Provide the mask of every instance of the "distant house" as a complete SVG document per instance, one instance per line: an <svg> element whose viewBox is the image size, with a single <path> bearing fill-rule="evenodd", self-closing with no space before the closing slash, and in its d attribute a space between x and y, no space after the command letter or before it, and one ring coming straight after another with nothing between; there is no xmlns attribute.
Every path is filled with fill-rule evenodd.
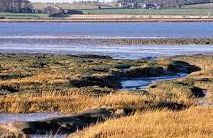
<svg viewBox="0 0 213 138"><path fill-rule="evenodd" d="M65 16L64 11L62 8L56 5L51 5L45 8L46 13L48 13L50 17L61 17Z"/></svg>
<svg viewBox="0 0 213 138"><path fill-rule="evenodd" d="M118 2L118 7L121 8L136 8L151 9L159 9L160 7L160 5L156 3L148 3L140 2L139 0L139 2L136 0L130 0L126 1L122 0Z"/></svg>
<svg viewBox="0 0 213 138"><path fill-rule="evenodd" d="M54 5L51 5L45 8L45 13L48 13L50 17L66 17L67 15L76 14L83 14L83 12L78 10L63 9L62 8L58 6L53 4Z"/></svg>
<svg viewBox="0 0 213 138"><path fill-rule="evenodd" d="M138 3L136 2L131 2L119 1L118 3L118 7L121 8L138 8Z"/></svg>
<svg viewBox="0 0 213 138"><path fill-rule="evenodd" d="M143 4L142 8L143 7L145 9L160 9L160 5L159 5L156 3L152 4L152 3L148 4Z"/></svg>
<svg viewBox="0 0 213 138"><path fill-rule="evenodd" d="M45 10L33 9L32 8L32 13L46 13L46 11Z"/></svg>
<svg viewBox="0 0 213 138"><path fill-rule="evenodd" d="M207 3L211 1L209 0L120 0L117 2L117 6L120 8L138 8L151 9L168 8L180 8L184 5L188 4L203 3Z"/></svg>
<svg viewBox="0 0 213 138"><path fill-rule="evenodd" d="M153 4L151 5L155 4L159 5L161 9L162 8L180 8L184 5L186 0L145 0L144 3L149 4Z"/></svg>

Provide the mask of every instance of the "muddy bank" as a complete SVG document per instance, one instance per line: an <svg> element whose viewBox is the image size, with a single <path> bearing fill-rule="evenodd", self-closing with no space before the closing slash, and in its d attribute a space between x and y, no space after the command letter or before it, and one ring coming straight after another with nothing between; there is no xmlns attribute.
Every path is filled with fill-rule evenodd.
<svg viewBox="0 0 213 138"><path fill-rule="evenodd" d="M0 39L2 43L11 42L21 43L28 44L57 44L64 45L68 44L77 45L89 45L89 44L97 46L98 45L103 45L104 43L104 46L110 44L129 45L135 44L154 45L165 45L169 44L184 45L192 44L203 45L212 45L213 43L213 39L211 38L181 38L153 37L90 37L64 37L65 38L59 37L45 37L41 38L35 37L17 37L11 36L13 37L4 37L0 38Z"/></svg>
<svg viewBox="0 0 213 138"><path fill-rule="evenodd" d="M122 88L122 87L119 81L119 77L114 75L109 75L107 76L92 76L82 77L81 79L77 80L70 80L70 85L74 87L80 88L81 87L96 86L104 88L105 87L117 89Z"/></svg>
<svg viewBox="0 0 213 138"><path fill-rule="evenodd" d="M186 75L196 71L199 71L200 69L199 67L192 65L186 62L180 61L172 61L165 67L163 67L156 64L157 65L152 65L141 67L134 66L130 66L124 65L116 66L117 70L113 71L109 74L103 75L94 76L96 75L90 76L86 76L81 78L77 80L71 80L70 83L71 86L79 88L84 87L93 86L97 86L102 88L106 87L115 89L130 88L139 88L143 87L144 88L149 85L153 82L160 80L167 80L184 77ZM136 82L136 85L133 83ZM132 84L127 84L130 83Z"/></svg>
<svg viewBox="0 0 213 138"><path fill-rule="evenodd" d="M158 45L165 44L163 45L172 44L182 45L193 44L197 44L208 45L212 45L213 43L213 39L211 38L156 38L152 39L154 38L145 39L147 38L143 39L130 39L126 38L128 39L108 39L104 40L104 42L111 43L127 45L137 44L152 45Z"/></svg>

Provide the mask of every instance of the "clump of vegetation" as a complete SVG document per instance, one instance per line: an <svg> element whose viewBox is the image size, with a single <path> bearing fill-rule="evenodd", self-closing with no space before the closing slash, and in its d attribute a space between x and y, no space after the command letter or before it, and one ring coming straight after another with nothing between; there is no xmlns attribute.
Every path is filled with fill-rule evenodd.
<svg viewBox="0 0 213 138"><path fill-rule="evenodd" d="M182 111L177 112L173 111L163 110L165 111L151 111L143 113L139 113L132 116L116 119L109 120L103 123L98 124L92 127L88 128L83 131L73 135L70 137L95 138L102 138L121 137L125 138L132 137L152 137L156 138L163 137L204 137L209 138L213 137L212 123L213 123L212 116L213 118L213 108L198 107L192 108Z"/></svg>
<svg viewBox="0 0 213 138"><path fill-rule="evenodd" d="M130 77L141 77L158 76L166 73L168 68L171 64L178 68L184 65L184 67L191 67L191 65L185 62L190 58L194 60L195 58L191 57L177 58L173 60L168 58L149 62L142 60L137 61L125 60L115 60L108 57L86 56L53 55L39 54L31 55L21 54L1 54L1 58L5 59L0 61L0 65L6 70L1 70L0 75L5 77L0 80L1 93L5 96L0 96L1 112L30 112L47 111L74 112L78 112L86 108L99 107L104 106L110 108L131 108L137 110L158 109L162 108L175 109L179 109L187 107L196 103L196 98L204 96L202 90L208 88L212 81L207 84L204 77L204 81L191 78L191 79L164 82L155 84L149 87L146 92L139 90L135 91L135 93L130 93L117 89L122 88L118 78L126 76ZM206 72L201 65L196 62L192 64L200 67L201 71L197 72ZM211 57L204 57L205 63L209 63L212 61ZM204 82L207 86L203 88ZM199 60L204 60L201 56ZM197 60L200 57L196 57Z"/></svg>

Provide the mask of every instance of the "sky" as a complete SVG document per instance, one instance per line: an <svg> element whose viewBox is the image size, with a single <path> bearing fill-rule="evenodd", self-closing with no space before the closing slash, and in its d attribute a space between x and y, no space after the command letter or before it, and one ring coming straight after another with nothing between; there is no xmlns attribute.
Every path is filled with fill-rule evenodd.
<svg viewBox="0 0 213 138"><path fill-rule="evenodd" d="M30 0L28 1L35 2L60 2L61 3L66 2L70 2L71 3L77 1L83 1L81 0ZM110 2L114 0L112 0L98 0L101 2ZM82 0L85 1L93 1L91 0ZM94 1L95 1L96 0L94 0Z"/></svg>

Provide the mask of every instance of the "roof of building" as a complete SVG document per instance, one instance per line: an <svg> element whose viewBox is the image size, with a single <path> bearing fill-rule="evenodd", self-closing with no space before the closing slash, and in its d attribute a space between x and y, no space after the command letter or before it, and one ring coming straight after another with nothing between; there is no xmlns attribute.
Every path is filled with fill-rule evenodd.
<svg viewBox="0 0 213 138"><path fill-rule="evenodd" d="M63 9L60 7L56 5L52 4L53 5L50 5L44 9L47 11L48 11L49 14L53 14L63 12Z"/></svg>

